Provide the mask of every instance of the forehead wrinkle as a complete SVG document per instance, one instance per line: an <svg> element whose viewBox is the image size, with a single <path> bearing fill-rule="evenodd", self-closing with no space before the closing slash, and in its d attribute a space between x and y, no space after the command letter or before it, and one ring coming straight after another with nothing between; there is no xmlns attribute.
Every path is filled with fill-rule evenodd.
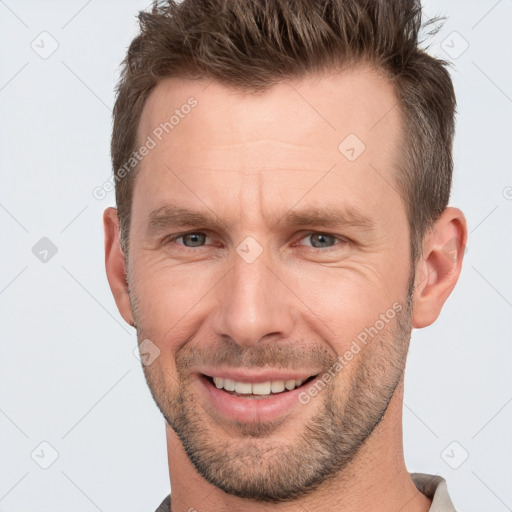
<svg viewBox="0 0 512 512"><path fill-rule="evenodd" d="M263 203L264 193L263 195L264 178L262 172L248 172L242 174L241 179L240 188L238 192L238 200L239 222L244 225L250 224L251 225L256 222L259 215L263 218L263 223L267 226L269 221L266 217Z"/></svg>

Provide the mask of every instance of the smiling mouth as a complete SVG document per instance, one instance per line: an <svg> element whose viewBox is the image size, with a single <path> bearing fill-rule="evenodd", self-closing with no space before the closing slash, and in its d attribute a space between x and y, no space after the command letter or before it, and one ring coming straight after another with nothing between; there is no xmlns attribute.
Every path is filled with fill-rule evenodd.
<svg viewBox="0 0 512 512"><path fill-rule="evenodd" d="M264 398L269 396L273 396L286 393L305 385L319 375L315 375L302 379L275 380L255 383L243 382L221 377L213 377L206 375L202 376L218 389L228 394L244 398Z"/></svg>

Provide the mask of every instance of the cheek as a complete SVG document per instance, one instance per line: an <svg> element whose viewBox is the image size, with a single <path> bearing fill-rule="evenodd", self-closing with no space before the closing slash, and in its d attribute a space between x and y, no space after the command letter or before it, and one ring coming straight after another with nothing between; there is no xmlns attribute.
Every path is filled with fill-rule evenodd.
<svg viewBox="0 0 512 512"><path fill-rule="evenodd" d="M206 270L187 268L183 266L168 267L161 261L146 262L142 261L134 262L133 268L142 270L133 273L133 280L130 284L132 296L136 298L138 309L138 321L148 337L159 343L164 343L168 346L173 346L172 339L179 343L186 339L193 331L190 325L190 321L197 321L197 316L207 292L212 289L216 281L213 275Z"/></svg>
<svg viewBox="0 0 512 512"><path fill-rule="evenodd" d="M298 330L302 327L326 341L337 354L343 354L357 337L373 326L398 301L403 300L407 277L404 270L387 263L381 255L370 255L365 259L360 257L337 267L310 262L294 265L276 263L274 268L289 288L283 286L280 297L285 307L292 309L299 321ZM157 344L161 350L169 355L177 351L184 342L201 328L219 304L218 298L223 288L222 280L230 268L215 261L171 265L164 257L155 258L154 254L133 259L133 285L129 284L138 304L138 322L144 329L146 336Z"/></svg>
<svg viewBox="0 0 512 512"><path fill-rule="evenodd" d="M296 281L298 286L294 290L306 307L303 311L308 324L331 344L336 353L341 354L348 350L354 340L363 339L368 330L377 325L379 331L389 328L394 321L397 310L403 306L401 289L395 284L393 290L391 282L384 282L380 272L371 271L367 268L362 272L360 267L357 271L346 268L325 268L320 270L305 272Z"/></svg>

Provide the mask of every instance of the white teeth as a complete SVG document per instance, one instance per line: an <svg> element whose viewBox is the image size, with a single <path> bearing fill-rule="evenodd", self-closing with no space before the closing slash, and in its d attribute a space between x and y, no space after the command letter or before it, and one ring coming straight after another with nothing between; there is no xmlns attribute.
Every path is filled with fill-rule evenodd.
<svg viewBox="0 0 512 512"><path fill-rule="evenodd" d="M287 390L291 390L295 388L296 384L296 381L294 380L286 380L285 383L284 383Z"/></svg>
<svg viewBox="0 0 512 512"><path fill-rule="evenodd" d="M224 389L230 391L234 391L235 389L235 381L230 379L226 379L228 378L224 379L224 386L223 384Z"/></svg>
<svg viewBox="0 0 512 512"><path fill-rule="evenodd" d="M282 381L272 381L271 384L271 392L274 393L278 393L284 391L285 387L285 385L284 381L280 380Z"/></svg>
<svg viewBox="0 0 512 512"><path fill-rule="evenodd" d="M269 395L271 391L271 383L272 382L269 381L261 383L256 383L252 385L252 393L258 395Z"/></svg>
<svg viewBox="0 0 512 512"><path fill-rule="evenodd" d="M307 379L295 379L283 380L269 381L257 383L238 382L231 379L219 377L213 377L213 382L217 388L229 391L234 391L239 394L269 395L272 393L280 393L285 391L285 389L289 391L298 387Z"/></svg>
<svg viewBox="0 0 512 512"><path fill-rule="evenodd" d="M250 383L236 382L235 383L235 387L234 391L235 391L240 394L251 394L252 392L252 386Z"/></svg>

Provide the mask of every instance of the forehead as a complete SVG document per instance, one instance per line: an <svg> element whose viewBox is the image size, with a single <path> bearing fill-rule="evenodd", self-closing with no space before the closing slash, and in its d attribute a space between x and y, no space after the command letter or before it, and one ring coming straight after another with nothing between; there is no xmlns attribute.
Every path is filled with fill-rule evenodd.
<svg viewBox="0 0 512 512"><path fill-rule="evenodd" d="M337 149L338 144L346 135L353 133L363 141L369 150L380 150L386 144L379 144L377 139L386 134L385 143L397 138L400 127L400 114L394 88L387 78L371 67L358 67L342 71L319 75L309 75L302 79L279 82L261 93L246 92L211 80L191 80L175 78L162 80L150 94L145 104L138 132L139 140L143 140L162 124L172 122L169 133L164 131L160 149L176 141L183 147L202 145L232 145L256 140L278 138L280 142L285 142L307 149L316 149L321 152ZM188 104L192 97L198 103L189 110ZM198 132L198 125L207 137ZM194 119L186 122L187 116Z"/></svg>
<svg viewBox="0 0 512 512"><path fill-rule="evenodd" d="M134 194L145 198L143 209L164 204L166 199L187 196L186 200L205 205L215 196L225 207L253 203L261 207L283 199L289 205L308 189L308 199L316 200L315 195L325 192L344 194L344 201L362 202L364 194L377 210L380 196L395 194L394 199L401 199L393 184L397 158L402 147L402 133L400 111L394 89L390 82L374 69L360 67L326 75L311 75L301 79L281 82L258 94L237 90L214 81L171 78L164 80L157 85L146 101L138 132L140 145L150 138L156 143L139 164L139 176ZM221 204L212 199L211 205L218 209ZM328 174L322 185L314 185ZM375 194L368 198L373 186Z"/></svg>

